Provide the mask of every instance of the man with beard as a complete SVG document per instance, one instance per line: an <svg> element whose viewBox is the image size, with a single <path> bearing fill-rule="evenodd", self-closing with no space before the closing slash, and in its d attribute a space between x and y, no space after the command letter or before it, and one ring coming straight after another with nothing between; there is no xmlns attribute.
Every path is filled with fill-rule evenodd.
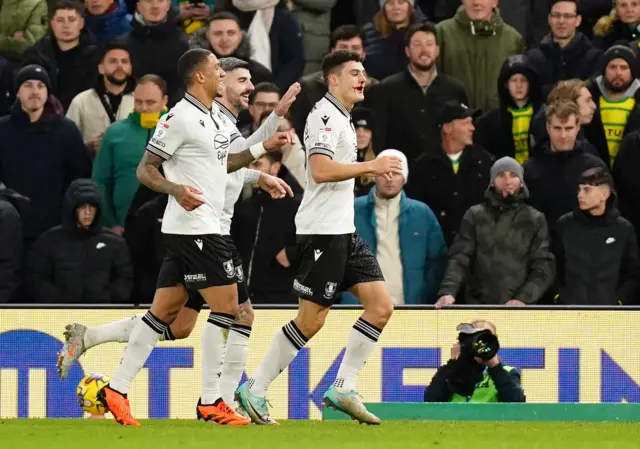
<svg viewBox="0 0 640 449"><path fill-rule="evenodd" d="M98 66L98 71L101 76L97 79L94 87L78 94L72 101L67 112L67 117L74 121L82 133L84 140L92 155L98 150L102 137L108 126L116 121L125 119L134 108L134 82L131 76L132 69L130 56L127 48L116 44L109 44Z"/></svg>
<svg viewBox="0 0 640 449"><path fill-rule="evenodd" d="M591 81L590 90L594 101L598 108L591 123L585 127L585 137L597 149L599 154L608 154L607 164L613 166L621 143L625 135L640 128L640 109L638 105L640 101L640 81L636 80L640 72L635 54L631 48L621 45L616 45L607 50L604 54L602 63L604 68L602 75Z"/></svg>
<svg viewBox="0 0 640 449"><path fill-rule="evenodd" d="M51 93L59 100L65 110L69 107L70 103L77 94L93 87L97 73L97 65L100 58L100 50L85 27L84 7L74 0L60 0L55 6L52 13L50 23L50 30L45 37L24 52L23 65L35 64L45 68L51 80Z"/></svg>
<svg viewBox="0 0 640 449"><path fill-rule="evenodd" d="M635 305L637 300L638 280L640 267L636 237L632 224L621 216L616 206L614 185L612 177L606 168L596 168L585 171L579 180L578 201L578 208L560 218L557 224L557 241L555 245L558 258L559 303L570 305L587 305L610 306L619 304Z"/></svg>
<svg viewBox="0 0 640 449"><path fill-rule="evenodd" d="M450 249L450 255L445 274L438 295L437 308L455 303L462 284L466 285L465 303L470 304L516 305L535 304L553 283L555 271L554 257L551 253L547 223L543 214L525 203L530 194L523 180L523 167L512 157L503 157L494 163L490 170L491 182L485 193L485 201L472 207L465 213L458 233Z"/></svg>
<svg viewBox="0 0 640 449"><path fill-rule="evenodd" d="M439 55L439 46L435 25L428 23L411 25L407 30L405 51L410 62L405 70L389 77L382 82L372 87L369 105L373 110L373 117L375 122L374 139L374 149L377 153L388 148L398 149L406 155L410 165L423 153L430 151L437 151L440 140L440 131L436 122L438 112L446 101L453 100L467 104L467 96L461 83L451 76L440 73L435 65Z"/></svg>

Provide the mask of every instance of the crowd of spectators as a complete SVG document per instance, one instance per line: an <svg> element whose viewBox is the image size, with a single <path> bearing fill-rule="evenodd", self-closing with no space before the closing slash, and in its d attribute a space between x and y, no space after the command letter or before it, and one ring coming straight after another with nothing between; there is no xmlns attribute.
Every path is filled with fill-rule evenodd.
<svg viewBox="0 0 640 449"><path fill-rule="evenodd" d="M252 77L248 110L241 112L237 126L246 138L275 110L283 92L296 81L303 88L279 128L296 132L295 142L254 162L254 168L284 178L296 193L288 200L273 200L254 186L244 188L230 231L242 256L252 301L257 304L296 303L291 289L295 267L295 216L305 185L304 127L307 115L328 90L320 68L323 57L334 49L358 52L368 73L364 101L352 111L359 162L392 153L404 161L403 176L356 179L355 227L376 254L395 304L600 305L639 304L640 162L640 0L174 0L4 0L0 2L0 303L150 303L163 251L160 227L167 198L139 185L135 170L158 121L185 93L175 66L188 48L206 48L220 58L235 57L248 62ZM355 301L345 292L342 303Z"/></svg>

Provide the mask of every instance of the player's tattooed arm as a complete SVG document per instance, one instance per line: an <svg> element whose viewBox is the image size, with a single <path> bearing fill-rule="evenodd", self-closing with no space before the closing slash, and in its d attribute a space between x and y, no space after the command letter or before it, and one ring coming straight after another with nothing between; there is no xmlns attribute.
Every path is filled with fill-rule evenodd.
<svg viewBox="0 0 640 449"><path fill-rule="evenodd" d="M168 194L174 196L177 192L181 190L181 186L169 181L160 173L159 168L165 160L149 151L145 151L143 157L136 170L136 176L140 183L157 192Z"/></svg>
<svg viewBox="0 0 640 449"><path fill-rule="evenodd" d="M234 172L248 165L255 160L254 156L249 149L236 153L229 153L227 160L227 172L230 173Z"/></svg>

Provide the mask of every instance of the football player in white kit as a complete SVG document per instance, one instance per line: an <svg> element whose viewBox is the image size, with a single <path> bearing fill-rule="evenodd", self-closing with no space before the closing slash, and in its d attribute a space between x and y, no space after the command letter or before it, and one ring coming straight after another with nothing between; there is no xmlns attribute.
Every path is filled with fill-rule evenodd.
<svg viewBox="0 0 640 449"><path fill-rule="evenodd" d="M371 161L358 163L356 133L351 120L351 111L355 103L363 100L366 76L359 54L347 51L337 51L326 56L323 62L323 75L328 84L328 94L315 105L308 117L304 133L307 156L307 186L296 219L299 264L293 287L299 297L299 309L297 317L286 325L277 333L255 374L236 391L236 399L256 424L277 424L269 415L266 397L267 389L272 382L291 362L305 345L322 327L326 317L339 292L347 289L360 299L365 311L354 325L347 342L346 351L333 386L324 394L324 404L342 411L360 422L379 425L380 420L365 409L355 388L356 377L374 350L379 337L393 310L393 305L375 256L355 232L354 217L354 179L364 175L385 175L391 173L402 174L402 161L395 157L382 157Z"/></svg>

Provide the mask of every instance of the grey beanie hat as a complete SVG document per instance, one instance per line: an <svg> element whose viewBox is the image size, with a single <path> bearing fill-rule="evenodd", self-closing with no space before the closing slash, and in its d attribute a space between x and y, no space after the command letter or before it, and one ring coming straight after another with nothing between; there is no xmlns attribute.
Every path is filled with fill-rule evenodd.
<svg viewBox="0 0 640 449"><path fill-rule="evenodd" d="M522 165L514 159L510 157L502 157L495 162L492 166L490 170L490 184L493 185L495 178L502 172L508 171L516 174L520 178L523 188L528 196L528 190L524 182L524 173Z"/></svg>

